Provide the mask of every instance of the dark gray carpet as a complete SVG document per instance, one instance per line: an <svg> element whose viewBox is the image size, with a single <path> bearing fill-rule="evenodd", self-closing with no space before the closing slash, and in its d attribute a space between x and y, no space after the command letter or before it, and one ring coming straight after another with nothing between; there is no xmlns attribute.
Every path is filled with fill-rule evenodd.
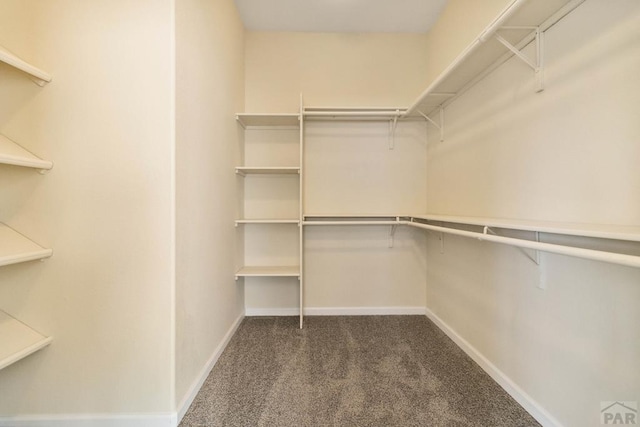
<svg viewBox="0 0 640 427"><path fill-rule="evenodd" d="M305 329L297 329L298 317L258 318L245 318L216 365L182 421L181 427L204 426L447 426L501 427L534 426L540 425L529 415L425 316L359 316L355 317L305 317Z"/></svg>

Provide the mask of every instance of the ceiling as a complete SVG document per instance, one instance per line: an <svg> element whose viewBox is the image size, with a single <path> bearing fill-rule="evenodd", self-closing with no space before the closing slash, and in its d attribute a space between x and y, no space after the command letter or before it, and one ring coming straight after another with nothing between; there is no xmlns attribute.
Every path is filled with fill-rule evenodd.
<svg viewBox="0 0 640 427"><path fill-rule="evenodd" d="M447 0L235 0L238 9L246 29L252 31L332 32L362 33L367 32L390 32L425 33L437 19Z"/></svg>

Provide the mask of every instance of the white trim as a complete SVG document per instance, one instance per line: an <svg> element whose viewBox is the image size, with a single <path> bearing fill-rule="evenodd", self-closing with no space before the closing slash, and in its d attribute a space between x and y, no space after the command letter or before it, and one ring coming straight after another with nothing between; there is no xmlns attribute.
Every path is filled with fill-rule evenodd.
<svg viewBox="0 0 640 427"><path fill-rule="evenodd" d="M544 427L563 427L563 425L549 413L537 402L504 373L485 357L480 352L429 309L426 309L426 316L432 321L470 357L489 375L515 400L534 418Z"/></svg>
<svg viewBox="0 0 640 427"><path fill-rule="evenodd" d="M248 317L273 316L299 316L299 308L245 308L245 315Z"/></svg>
<svg viewBox="0 0 640 427"><path fill-rule="evenodd" d="M328 316L352 316L375 315L426 315L426 307L309 307L304 309L305 315Z"/></svg>
<svg viewBox="0 0 640 427"><path fill-rule="evenodd" d="M0 426L7 427L174 427L178 424L174 413L150 413L148 414L53 414L26 416L10 417L4 417L0 418Z"/></svg>
<svg viewBox="0 0 640 427"><path fill-rule="evenodd" d="M304 315L315 316L349 316L372 315L426 315L426 307L306 307L303 311ZM295 316L299 315L299 308L246 308L246 317L259 316Z"/></svg>
<svg viewBox="0 0 640 427"><path fill-rule="evenodd" d="M196 379L192 384L188 391L178 406L177 411L177 421L176 425L181 421L201 388L206 379L217 362L222 353L237 330L245 316L245 314L241 313L231 326L221 342L215 350L210 358L205 365Z"/></svg>

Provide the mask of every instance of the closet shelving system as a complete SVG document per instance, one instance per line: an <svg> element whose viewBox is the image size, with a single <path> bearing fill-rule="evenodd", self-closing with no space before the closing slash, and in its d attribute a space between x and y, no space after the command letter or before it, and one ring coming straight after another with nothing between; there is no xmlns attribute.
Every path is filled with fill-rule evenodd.
<svg viewBox="0 0 640 427"><path fill-rule="evenodd" d="M7 313L0 309L0 369L9 365L41 349L51 343L52 338L43 335ZM13 264L36 260L41 260L52 256L53 250L41 246L5 224L0 223L0 267ZM39 158L4 135L0 135L0 164L32 168L44 173L53 167L53 163ZM45 72L23 60L6 49L0 46L0 61L25 73L38 85L42 86L51 81L51 76Z"/></svg>
<svg viewBox="0 0 640 427"><path fill-rule="evenodd" d="M513 0L502 12L445 70L417 99L410 107L362 108L301 107L300 118L300 130L301 158L303 149L303 123L310 121L328 120L333 121L387 121L389 125L389 148L394 149L395 130L399 121L422 120L439 129L441 142L445 137L445 110L447 106L478 82L514 56L532 68L536 91L544 91L544 32L585 1L583 0ZM377 225L390 227L390 246L393 246L393 235L397 226L408 226L436 233L444 244L444 234L449 234L539 251L548 252L634 267L640 267L640 256L548 243L540 241L540 234L564 235L634 242L640 242L640 227L590 224L579 224L511 219L452 216L432 214L397 214L379 215L357 214L350 215L316 214L300 213L302 228L300 233L302 246L302 230L308 226L342 226ZM532 240L504 236L499 234L507 230L528 231L535 233ZM535 47L533 57L527 56L522 50L533 43ZM302 328L302 268L299 272L301 281L300 302L300 324ZM264 117L268 115L246 115L246 117ZM238 119L241 123L245 119L239 115ZM300 264L304 265L301 251Z"/></svg>
<svg viewBox="0 0 640 427"><path fill-rule="evenodd" d="M278 207L264 210L259 207L248 212L246 208L242 208L242 217L235 221L236 226L268 227L280 247L280 227L297 227L297 254L295 262L286 265L278 264L274 265L271 260L261 260L256 266L243 260L241 267L236 271L235 278L261 278L282 277L297 278L299 286L300 307L302 307L303 293L302 257L303 249L303 230L301 225L303 198L302 192L303 184L302 178L303 150L302 138L304 130L300 113L284 114L254 114L240 113L235 117L243 130L243 165L235 168L236 174L242 177L242 185L246 188L248 179L253 178L268 186L273 184L268 181L269 176L281 177L298 189L295 194L287 193L286 197L290 198L288 206L295 206L295 209ZM250 154L252 147L262 147L280 143L282 137L288 141L279 153L268 157L265 164L255 165L246 163L262 162L266 160ZM302 308L300 308L300 328L303 322ZM245 229L246 234L254 230ZM259 153L265 149L258 149Z"/></svg>

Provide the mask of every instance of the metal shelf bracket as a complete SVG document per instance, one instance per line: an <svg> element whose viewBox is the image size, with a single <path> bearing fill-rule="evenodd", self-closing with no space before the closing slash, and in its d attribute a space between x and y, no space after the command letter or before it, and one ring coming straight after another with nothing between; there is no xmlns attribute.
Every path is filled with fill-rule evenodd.
<svg viewBox="0 0 640 427"><path fill-rule="evenodd" d="M395 146L395 137L397 126L398 118L400 115L400 110L396 110L396 114L393 119L389 122L390 127L389 132L389 150L393 150Z"/></svg>
<svg viewBox="0 0 640 427"><path fill-rule="evenodd" d="M536 81L536 92L542 92L544 89L544 66L543 62L544 50L544 34L539 27L511 26L503 27L500 29L525 30L535 30L536 56L535 61L523 54L522 51L513 45L496 32L495 36L497 41L498 41L510 50L517 57L534 70Z"/></svg>
<svg viewBox="0 0 640 427"><path fill-rule="evenodd" d="M439 108L439 123L435 121L425 114L420 111L418 111L419 114L438 129L440 130L440 141L443 142L444 140L444 128L445 130L444 121L444 109L441 105Z"/></svg>
<svg viewBox="0 0 640 427"><path fill-rule="evenodd" d="M515 247L537 265L540 266L540 254L538 250L532 249L527 249L519 247ZM483 234L485 234L499 235L493 231L491 227L485 226L483 230ZM539 232L535 231L535 241L540 243L539 236Z"/></svg>
<svg viewBox="0 0 640 427"><path fill-rule="evenodd" d="M392 225L390 226L389 241L389 248L393 248L394 246L394 236L398 225Z"/></svg>

